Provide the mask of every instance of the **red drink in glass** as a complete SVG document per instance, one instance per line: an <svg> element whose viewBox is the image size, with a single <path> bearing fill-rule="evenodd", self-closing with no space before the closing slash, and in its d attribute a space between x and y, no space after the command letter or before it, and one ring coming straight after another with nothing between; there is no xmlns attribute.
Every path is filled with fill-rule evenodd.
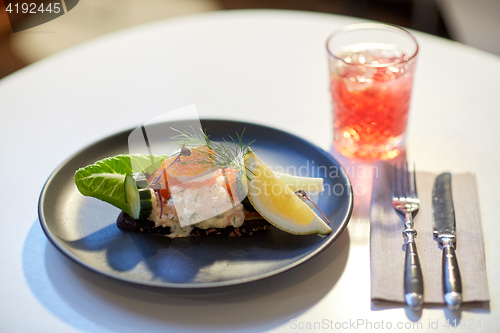
<svg viewBox="0 0 500 333"><path fill-rule="evenodd" d="M406 54L404 50L394 44L368 42L347 45L343 45L330 55L330 89L333 105L334 145L335 149L345 156L350 157L374 159L390 159L399 155L404 148L406 131L416 57Z"/></svg>

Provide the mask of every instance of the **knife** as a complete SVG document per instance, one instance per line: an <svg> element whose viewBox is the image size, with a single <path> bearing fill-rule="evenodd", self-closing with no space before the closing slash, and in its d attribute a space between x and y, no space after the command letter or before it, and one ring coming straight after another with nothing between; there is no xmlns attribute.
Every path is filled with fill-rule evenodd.
<svg viewBox="0 0 500 333"><path fill-rule="evenodd" d="M444 300L450 309L455 310L461 307L462 295L462 286L459 268L455 250L456 238L456 230L455 217L451 187L451 173L442 173L435 180L433 189L432 198L434 221L434 235L443 246L442 265L442 277L444 296Z"/></svg>

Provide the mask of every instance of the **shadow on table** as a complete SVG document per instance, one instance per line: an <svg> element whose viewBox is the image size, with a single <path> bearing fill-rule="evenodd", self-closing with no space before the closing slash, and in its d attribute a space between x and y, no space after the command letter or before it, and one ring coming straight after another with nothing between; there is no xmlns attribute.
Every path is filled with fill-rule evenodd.
<svg viewBox="0 0 500 333"><path fill-rule="evenodd" d="M334 235L323 238L316 235L293 236L273 227L262 234L252 237L191 237L172 239L159 235L151 235L131 233L118 229L115 223L76 240L70 241L58 238L60 242L66 244L65 248L81 259L81 261L100 271L142 284L157 285L178 288L185 286L192 287L207 284L233 284L238 281L253 280L294 265L299 262L322 246L327 245Z"/></svg>
<svg viewBox="0 0 500 333"><path fill-rule="evenodd" d="M44 306L57 317L78 329L95 332L111 330L125 332L143 330L164 332L166 328L187 331L231 331L236 330L252 332L259 332L283 325L307 310L321 300L334 286L342 274L348 258L350 238L347 229L332 245L316 256L293 269L269 278L231 288L199 294L195 293L186 294L172 293L165 289L139 286L109 278L82 267L63 255L44 237L37 219L31 228L25 241L23 253L23 268L26 279L33 293Z"/></svg>

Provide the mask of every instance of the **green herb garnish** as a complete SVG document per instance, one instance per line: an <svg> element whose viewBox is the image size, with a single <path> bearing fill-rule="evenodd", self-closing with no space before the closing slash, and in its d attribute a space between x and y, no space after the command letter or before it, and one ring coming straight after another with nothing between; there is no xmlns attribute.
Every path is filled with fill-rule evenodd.
<svg viewBox="0 0 500 333"><path fill-rule="evenodd" d="M171 129L179 134L171 138L180 141L184 148L207 147L208 151L199 150L199 152L202 156L202 158L196 160L192 160L188 163L210 164L212 167L221 168L232 168L242 172L250 179L247 174L248 169L244 166L244 156L249 152L250 146L255 140L243 145L244 128L241 134L236 133L236 140L229 134L230 142L223 138L223 142L212 141L205 131L204 132L201 128L198 134L191 126L192 132L182 131L172 128Z"/></svg>

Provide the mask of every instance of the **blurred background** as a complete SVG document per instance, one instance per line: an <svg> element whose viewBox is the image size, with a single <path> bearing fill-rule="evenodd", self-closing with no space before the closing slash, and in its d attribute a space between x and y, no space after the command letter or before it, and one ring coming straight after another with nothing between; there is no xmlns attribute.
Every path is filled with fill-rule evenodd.
<svg viewBox="0 0 500 333"><path fill-rule="evenodd" d="M357 17L399 25L454 40L500 55L500 0L80 0L75 8L54 20L27 30L12 33L5 7L6 1L0 0L0 78L5 76L29 64L75 45L108 33L136 25L162 19L219 10L246 9L288 9L330 13ZM17 19L21 21L31 19L21 15ZM40 0L29 0L34 3Z"/></svg>

